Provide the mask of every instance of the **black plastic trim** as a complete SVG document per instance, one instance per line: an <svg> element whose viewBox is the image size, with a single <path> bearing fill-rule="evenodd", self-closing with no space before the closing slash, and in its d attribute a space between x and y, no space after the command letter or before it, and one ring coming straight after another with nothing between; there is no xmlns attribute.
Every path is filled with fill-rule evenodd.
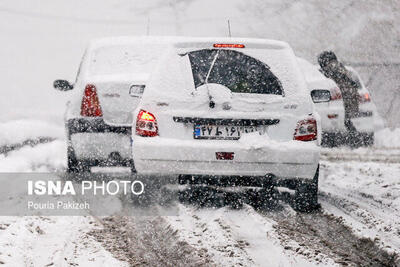
<svg viewBox="0 0 400 267"><path fill-rule="evenodd" d="M290 189L295 190L302 184L318 183L318 174L319 168L318 166L314 179L296 178L285 179L281 178L277 178L274 174L270 173L263 176L223 176L201 175L179 175L178 178L179 184L206 185L227 187L238 186L257 187L280 186L286 187Z"/></svg>
<svg viewBox="0 0 400 267"><path fill-rule="evenodd" d="M279 123L281 121L278 119L224 119L206 118L184 117L177 117L173 117L174 122L185 123L191 123L201 125L218 125L241 126L250 126L271 125L275 125Z"/></svg>
<svg viewBox="0 0 400 267"><path fill-rule="evenodd" d="M373 116L373 112L371 111L360 111L356 114L355 118L366 117L371 117Z"/></svg>
<svg viewBox="0 0 400 267"><path fill-rule="evenodd" d="M123 126L113 126L106 124L102 118L93 118L89 119L79 118L74 119L67 120L67 126L69 135L77 133L116 133L120 134L131 135L131 127Z"/></svg>

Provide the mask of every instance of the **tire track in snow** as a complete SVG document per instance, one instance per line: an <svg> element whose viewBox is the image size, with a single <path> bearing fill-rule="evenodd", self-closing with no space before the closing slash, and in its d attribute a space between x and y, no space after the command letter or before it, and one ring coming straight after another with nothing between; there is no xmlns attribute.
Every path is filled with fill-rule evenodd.
<svg viewBox="0 0 400 267"><path fill-rule="evenodd" d="M345 225L351 228L356 235L373 240L378 249L386 251L391 254L397 254L397 258L396 262L400 267L400 212L398 202L399 193L398 192L399 185L398 174L399 168L398 159L399 149L358 149L351 151L345 150L343 155L350 154L355 155L353 162L322 161L322 176L320 176L320 201L325 213L333 215L340 218ZM369 156L371 158L385 158L390 159L377 162L373 160L368 160ZM340 155L344 151L338 150L331 153Z"/></svg>
<svg viewBox="0 0 400 267"><path fill-rule="evenodd" d="M86 233L93 228L92 220L86 216L61 217L55 216L17 216L12 217L0 217L0 265L7 266L77 266L81 264L85 266L127 266L118 261L97 242ZM8 172L31 172L39 170L52 171L63 169L65 153L65 141L46 137L25 141L15 145L2 146L1 166L6 167Z"/></svg>
<svg viewBox="0 0 400 267"><path fill-rule="evenodd" d="M122 261L128 262L130 266L140 266L144 265L149 266L215 266L205 252L194 248L185 241L178 238L177 231L172 228L163 217L144 217L112 216L101 219L103 228L91 231L90 234L98 240L109 251L118 259Z"/></svg>
<svg viewBox="0 0 400 267"><path fill-rule="evenodd" d="M321 260L321 255L326 256L333 260L336 264L350 266L396 266L396 255L387 252L381 249L373 240L366 238L361 238L354 234L353 230L344 224L342 219L321 211L315 211L309 214L303 213L295 213L290 207L286 207L283 211L277 212L266 212L265 216L272 217L277 223L275 228L279 234L281 242L289 249L310 258ZM297 242L298 246L293 246L293 241Z"/></svg>
<svg viewBox="0 0 400 267"><path fill-rule="evenodd" d="M226 212L226 209L211 210L206 209L197 211L193 208L179 204L179 216L167 218L167 219L174 229L178 231L180 237L192 245L199 248L212 256L217 265L222 266L250 266L255 264L243 248L249 244L244 240L235 240L232 235L232 227L236 227L234 225L230 225L223 217Z"/></svg>
<svg viewBox="0 0 400 267"><path fill-rule="evenodd" d="M123 267L124 265L119 262L100 246L100 244L91 238L87 233L93 226L92 221L87 217L64 217L23 216L19 217L12 217L14 221L4 232L0 232L0 261L6 266L78 266L78 264L85 266L114 266Z"/></svg>
<svg viewBox="0 0 400 267"><path fill-rule="evenodd" d="M180 203L180 213L178 217L168 217L167 219L174 229L178 230L178 235L193 246L207 251L214 261L220 266L313 266L318 263L286 250L281 244L273 227L274 221L257 213L252 207L245 205L242 209L236 210L225 208L198 208L191 206L185 206ZM326 262L334 263L328 260Z"/></svg>
<svg viewBox="0 0 400 267"><path fill-rule="evenodd" d="M394 252L400 256L400 211L394 208L384 204L372 198L371 196L348 190L341 188L334 188L331 184L328 191L326 187L320 194L320 201L326 212L333 213L344 218L344 222L350 226L356 231L365 234L376 241L380 247L390 252Z"/></svg>
<svg viewBox="0 0 400 267"><path fill-rule="evenodd" d="M159 248L162 243L164 247L172 247L179 242L183 242L185 248L189 245L187 254L190 260L196 259L196 255L200 257L200 263L212 253L218 265L226 262L245 266L256 265L262 261L266 255L271 256L264 251L268 248L281 258L286 254L286 266L301 262L305 258L318 262L318 258L327 255L338 263L351 265L360 264L388 265L395 264L391 255L383 253L372 240L356 237L350 228L344 225L342 220L332 215L319 212L312 214L299 214L287 208L283 212L261 213L255 216L255 211L248 207L241 211L225 209L211 210L209 215L205 209L195 209L184 207L189 209L177 218L171 217L148 221L139 219L132 222L127 222L120 218L115 222L107 222L105 232L100 232L98 238L104 238L103 246L107 247L107 240L117 243L107 249L111 252L119 254L121 234L132 225L140 228L132 229L132 234L126 233L123 238L130 244L139 236L152 254L165 255ZM327 196L322 194L322 203L328 203L342 210L349 205L337 200L341 198L323 199ZM134 245L125 255L134 259L142 259L138 255ZM141 257L146 258L146 254L143 247L139 248ZM255 244L263 250L264 256L257 251ZM369 204L362 208L367 212L370 208ZM268 227L276 222L276 226L272 230ZM335 248L343 246L343 242L348 244L342 249ZM205 265L212 265L212 259L208 261ZM355 210L345 210L351 215ZM249 232L245 229L253 228L254 232ZM251 237L254 233L262 238ZM361 199L354 199L353 204ZM183 262L176 261L176 266ZM187 222L194 226L186 226ZM277 238L281 236L280 243ZM225 242L225 247L220 244ZM274 230L278 234L274 236ZM203 250L208 247L212 249ZM200 239L201 243L196 244ZM265 217L260 219L260 215Z"/></svg>

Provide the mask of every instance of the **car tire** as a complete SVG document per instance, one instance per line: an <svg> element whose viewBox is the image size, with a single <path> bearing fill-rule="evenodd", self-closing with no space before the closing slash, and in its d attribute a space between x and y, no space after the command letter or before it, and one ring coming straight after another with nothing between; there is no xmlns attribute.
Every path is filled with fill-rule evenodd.
<svg viewBox="0 0 400 267"><path fill-rule="evenodd" d="M294 209L301 212L311 212L318 208L319 207L318 202L318 190L319 168L319 164L318 166L315 175L312 181L310 182L303 182L298 184L295 192L294 201Z"/></svg>
<svg viewBox="0 0 400 267"><path fill-rule="evenodd" d="M140 195L136 195L132 193L131 192L131 197L132 203L135 207L142 208L146 208L152 205L159 204L160 204L161 200L163 196L161 196L161 190L162 186L160 181L157 177L152 177L152 179L148 179L148 177L144 176L142 177L138 176L140 177L135 177L135 180L141 181L143 183L144 187L144 191Z"/></svg>
<svg viewBox="0 0 400 267"><path fill-rule="evenodd" d="M374 144L374 134L373 132L371 133L367 133L363 135L363 142L364 146L373 146Z"/></svg>
<svg viewBox="0 0 400 267"><path fill-rule="evenodd" d="M132 160L130 160L129 165L130 169L132 174L135 174L137 172L135 166L134 161Z"/></svg>
<svg viewBox="0 0 400 267"><path fill-rule="evenodd" d="M322 138L321 145L325 147L333 147L337 146L336 141L336 137L335 133L322 133Z"/></svg>
<svg viewBox="0 0 400 267"><path fill-rule="evenodd" d="M67 172L70 173L90 172L90 168L91 166L86 163L86 162L78 160L76 157L73 149L72 146L68 146L67 151Z"/></svg>
<svg viewBox="0 0 400 267"><path fill-rule="evenodd" d="M269 211L278 209L279 203L278 205L279 199L279 197L276 190L272 187L268 188L264 188L258 191L259 192L254 192L250 193L253 194L248 198L249 202L250 205L257 210Z"/></svg>

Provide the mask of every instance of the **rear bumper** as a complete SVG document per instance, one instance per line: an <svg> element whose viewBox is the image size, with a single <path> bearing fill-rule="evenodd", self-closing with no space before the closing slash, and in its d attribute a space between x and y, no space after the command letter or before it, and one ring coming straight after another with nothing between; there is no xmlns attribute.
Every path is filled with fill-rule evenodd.
<svg viewBox="0 0 400 267"><path fill-rule="evenodd" d="M319 157L319 147L314 143L310 143L295 141L285 142L280 145L276 143L271 145L253 147L236 141L194 140L180 140L156 137L152 138L135 137L133 148L133 156L136 168L138 173L145 174L186 175L251 176L261 176L272 175L278 178L292 178L313 179L318 165ZM234 160L216 160L216 152L234 152Z"/></svg>
<svg viewBox="0 0 400 267"><path fill-rule="evenodd" d="M321 127L323 132L335 132L346 131L346 128L344 122L344 111L343 107L339 108L340 107L336 107L332 108L318 108L318 112L321 118Z"/></svg>
<svg viewBox="0 0 400 267"><path fill-rule="evenodd" d="M351 118L351 120L354 126L357 130L358 132L365 133L369 133L374 132L374 121L373 112L371 111L360 111L357 117Z"/></svg>
<svg viewBox="0 0 400 267"><path fill-rule="evenodd" d="M130 137L127 135L112 133L77 133L71 135L71 142L76 158L80 160L108 160L113 153L117 152L122 159L131 159L132 157L130 141Z"/></svg>
<svg viewBox="0 0 400 267"><path fill-rule="evenodd" d="M97 165L102 162L112 159L115 160L115 156L125 162L131 161L132 157L131 140L130 142L131 131L130 127L108 125L100 118L92 118L88 119L79 118L73 119L67 121L67 129L69 141L73 148L75 155L78 160L84 160L88 162L92 162L92 165Z"/></svg>

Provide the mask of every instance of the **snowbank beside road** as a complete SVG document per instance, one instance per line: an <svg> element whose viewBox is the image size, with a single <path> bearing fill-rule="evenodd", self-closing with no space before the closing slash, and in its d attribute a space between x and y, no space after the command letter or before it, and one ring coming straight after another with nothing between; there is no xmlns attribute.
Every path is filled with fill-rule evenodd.
<svg viewBox="0 0 400 267"><path fill-rule="evenodd" d="M38 145L34 147L27 146L19 149L19 150L9 152L7 155L0 155L0 172L52 172L59 171L64 169L66 165L66 145L65 141L61 140L57 140L52 142Z"/></svg>
<svg viewBox="0 0 400 267"><path fill-rule="evenodd" d="M400 147L400 128L391 129L387 128L385 128L375 133L375 146L378 147L383 147L387 148Z"/></svg>
<svg viewBox="0 0 400 267"><path fill-rule="evenodd" d="M29 139L33 140L42 137L51 137L57 139L65 139L64 128L59 125L52 124L48 122L44 121L34 120L14 120L16 121L11 121L0 123L0 146L20 143L24 141Z"/></svg>

